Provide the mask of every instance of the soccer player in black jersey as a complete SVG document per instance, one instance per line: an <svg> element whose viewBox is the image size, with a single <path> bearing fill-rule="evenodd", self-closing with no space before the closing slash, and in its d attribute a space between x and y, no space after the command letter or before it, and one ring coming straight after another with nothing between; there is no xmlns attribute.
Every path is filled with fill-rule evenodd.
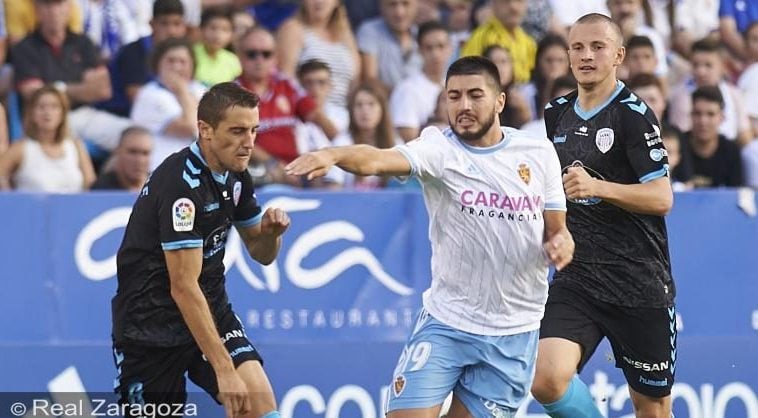
<svg viewBox="0 0 758 418"><path fill-rule="evenodd" d="M169 157L152 173L135 202L117 258L118 291L112 302L114 354L118 375L114 388L132 416L139 415L141 405L144 411L168 411L167 406L186 402L185 374L224 406L227 417L278 418L274 396L257 351L248 339L228 300L224 284L224 245L233 223L252 257L263 264L270 264L278 254L282 235L290 224L289 216L280 209L269 208L264 213L256 200L251 178L246 169L251 155L259 120L257 96L233 83L222 83L211 88L198 103L198 141Z"/></svg>
<svg viewBox="0 0 758 418"><path fill-rule="evenodd" d="M577 241L573 262L555 274L541 326L538 360L532 392L551 417L602 417L586 386L577 376L603 338L607 337L611 343L617 367L622 369L628 383L636 417L671 417L671 391L676 362L675 289L671 274L666 229L664 218L672 206L673 196L668 176L667 155L660 136L660 127L651 109L616 78L616 69L623 61L625 53L620 29L612 20L600 14L590 14L579 19L569 33L569 58L572 71L578 83L578 91L551 101L545 111L547 135L556 148L563 170L563 182L568 202L567 225Z"/></svg>

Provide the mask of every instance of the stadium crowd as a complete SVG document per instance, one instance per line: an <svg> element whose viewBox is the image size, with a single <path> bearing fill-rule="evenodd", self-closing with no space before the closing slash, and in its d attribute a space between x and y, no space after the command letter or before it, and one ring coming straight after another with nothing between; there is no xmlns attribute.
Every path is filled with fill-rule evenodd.
<svg viewBox="0 0 758 418"><path fill-rule="evenodd" d="M545 136L543 108L551 99L568 93L576 87L569 70L566 38L569 25L585 13L598 12L611 16L622 28L628 52L619 76L656 113L661 127L646 140L665 142L675 191L712 187L758 186L758 0L156 0L0 0L0 189L62 193L96 189L138 190L148 175L165 157L189 145L197 136L197 107L200 97L213 84L232 80L260 95L260 125L250 171L258 186L283 185L294 188L370 189L415 186L378 178L361 178L336 170L316 183L286 175L283 167L304 152L332 145L369 144L385 149L417 137L424 127L446 125L445 97L441 94L448 65L459 56L485 55L497 65L508 100L500 123Z"/></svg>

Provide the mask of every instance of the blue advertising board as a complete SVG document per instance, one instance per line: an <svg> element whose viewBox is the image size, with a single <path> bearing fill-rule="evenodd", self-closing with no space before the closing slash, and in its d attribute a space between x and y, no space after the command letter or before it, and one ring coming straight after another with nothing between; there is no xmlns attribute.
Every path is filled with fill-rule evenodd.
<svg viewBox="0 0 758 418"><path fill-rule="evenodd" d="M285 208L293 219L276 262L264 268L250 259L236 234L231 234L226 246L227 285L232 303L262 353L284 418L380 418L391 374L430 278L426 212L420 194L404 192L357 193L303 193L258 195L268 205ZM115 257L135 196L118 193L93 193L85 195L40 195L0 194L0 216L6 239L0 242L0 283L4 292L0 310L0 392L48 393L85 390L93 394L110 392L115 374L110 348L110 300L115 291ZM668 220L673 269L678 289L679 354L673 398L677 418L758 418L758 256L758 220L745 214L737 205L737 193L731 190L677 194L674 209ZM582 375L608 417L633 417L627 388L620 372L614 368L610 347L602 345ZM203 393L193 393L190 399L198 402L204 416L221 416L221 410ZM530 402L518 413L520 418L544 417L538 404Z"/></svg>

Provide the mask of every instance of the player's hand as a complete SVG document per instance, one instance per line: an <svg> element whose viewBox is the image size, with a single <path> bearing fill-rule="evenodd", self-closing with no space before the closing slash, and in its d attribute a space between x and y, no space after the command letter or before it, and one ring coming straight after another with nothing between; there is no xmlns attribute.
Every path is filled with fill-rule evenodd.
<svg viewBox="0 0 758 418"><path fill-rule="evenodd" d="M335 162L328 150L319 150L321 151L310 152L302 155L287 165L285 168L287 174L296 176L307 175L307 179L309 180L326 175L330 169L334 166Z"/></svg>
<svg viewBox="0 0 758 418"><path fill-rule="evenodd" d="M566 229L565 233L560 233L556 234L549 240L543 244L543 247L546 255L551 264L555 265L556 269L560 271L561 270L572 261L575 247L575 244L570 233Z"/></svg>
<svg viewBox="0 0 758 418"><path fill-rule="evenodd" d="M597 186L598 180L590 176L583 167L574 166L567 168L567 173L563 175L563 184L566 195L569 200L587 199L597 197Z"/></svg>
<svg viewBox="0 0 758 418"><path fill-rule="evenodd" d="M277 208L268 208L264 214L261 223L261 234L277 237L283 234L288 228L290 224L290 219L287 213L281 209Z"/></svg>
<svg viewBox="0 0 758 418"><path fill-rule="evenodd" d="M239 376L235 370L217 375L217 382L219 390L217 397L224 407L226 414L226 418L232 418L241 417L249 413L252 409L252 399L243 380Z"/></svg>

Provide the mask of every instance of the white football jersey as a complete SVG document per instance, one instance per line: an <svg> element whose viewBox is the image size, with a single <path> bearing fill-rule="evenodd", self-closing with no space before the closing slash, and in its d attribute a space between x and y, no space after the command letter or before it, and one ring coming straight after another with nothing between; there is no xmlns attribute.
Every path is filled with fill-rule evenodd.
<svg viewBox="0 0 758 418"><path fill-rule="evenodd" d="M429 313L440 321L460 330L481 335L509 335L537 329L544 312L548 286L548 265L542 248L544 229L543 210L567 210L559 160L551 142L512 128L502 128L505 138L496 145L487 148L473 147L463 142L448 128L442 131L434 126L423 130L418 139L396 147L411 163L411 175L418 177L423 186L425 203L429 214L429 237L432 245L431 286L423 295L423 305Z"/></svg>

